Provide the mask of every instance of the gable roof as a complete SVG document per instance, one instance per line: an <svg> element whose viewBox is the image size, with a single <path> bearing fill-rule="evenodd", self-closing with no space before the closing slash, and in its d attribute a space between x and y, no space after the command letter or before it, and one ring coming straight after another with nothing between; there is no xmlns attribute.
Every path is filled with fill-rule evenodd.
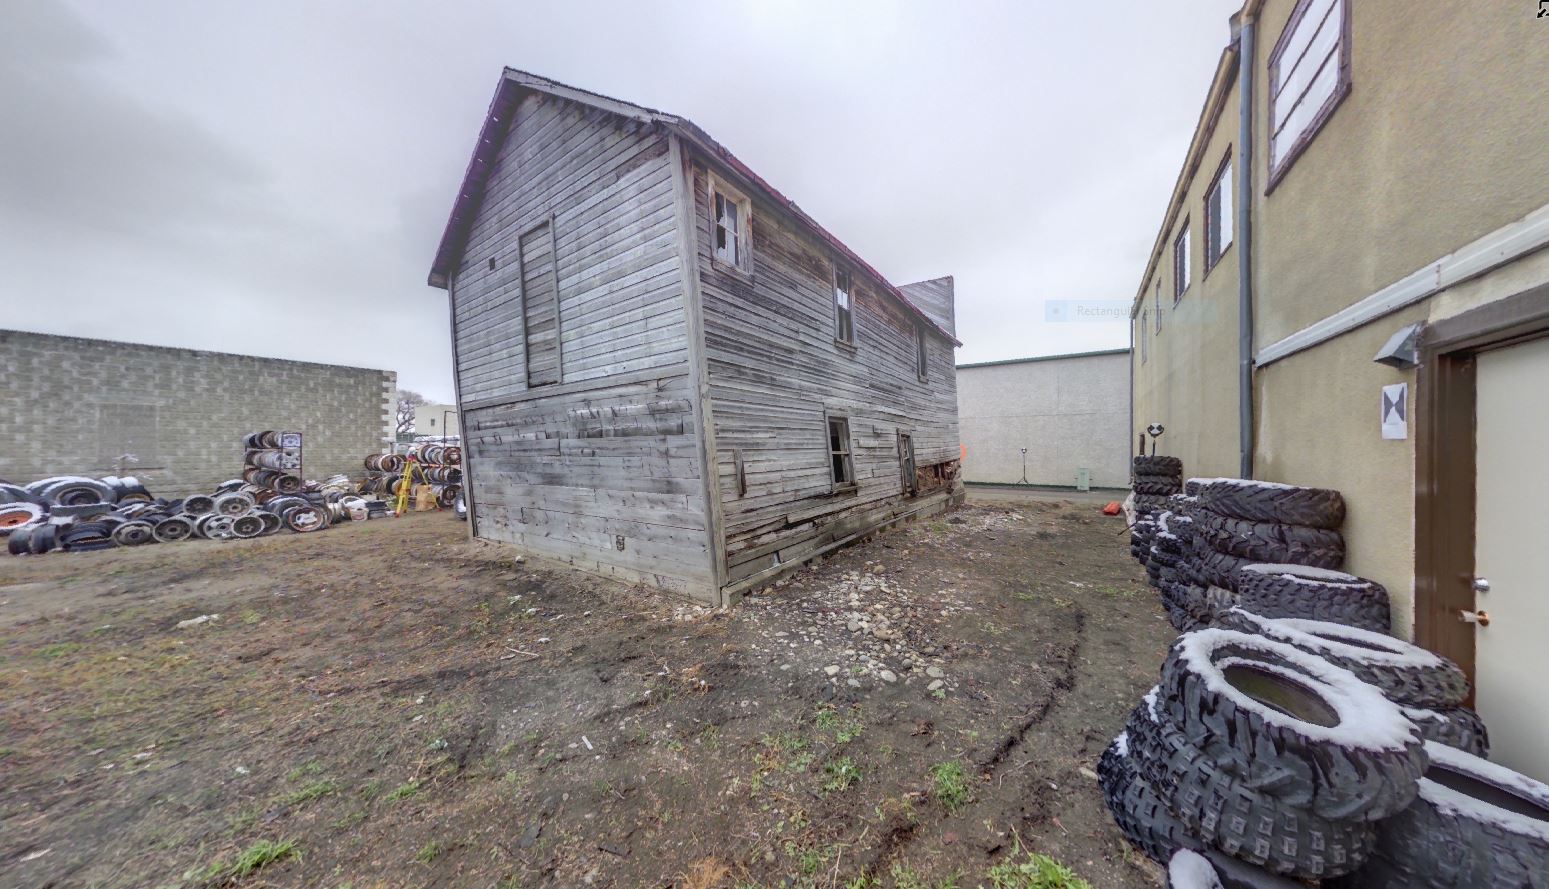
<svg viewBox="0 0 1549 889"><path fill-rule="evenodd" d="M510 121L525 92L539 92L587 105L642 123L660 126L724 165L753 188L868 277L888 295L893 297L928 329L960 347L959 340L881 274L702 129L685 118L574 87L516 69L505 68L496 90L438 247L428 279L429 286L446 289L463 252L468 234L483 198L488 176L507 134Z"/></svg>

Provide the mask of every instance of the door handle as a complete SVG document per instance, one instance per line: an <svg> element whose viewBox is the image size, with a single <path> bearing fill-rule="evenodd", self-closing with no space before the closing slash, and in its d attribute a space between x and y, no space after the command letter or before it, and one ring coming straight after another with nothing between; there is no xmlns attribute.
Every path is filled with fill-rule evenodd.
<svg viewBox="0 0 1549 889"><path fill-rule="evenodd" d="M1458 613L1460 621L1467 623L1476 624L1482 627L1488 626L1490 622L1490 617L1487 611L1474 611L1460 610Z"/></svg>

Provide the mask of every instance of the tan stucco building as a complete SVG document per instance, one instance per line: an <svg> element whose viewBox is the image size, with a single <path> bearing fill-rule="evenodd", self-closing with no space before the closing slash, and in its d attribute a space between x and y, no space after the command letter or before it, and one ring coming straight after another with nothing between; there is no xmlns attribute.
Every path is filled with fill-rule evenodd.
<svg viewBox="0 0 1549 889"><path fill-rule="evenodd" d="M1492 659L1549 669L1507 626L1549 629L1549 607L1502 590L1506 576L1540 587L1545 566L1537 557L1499 555L1507 536L1547 530L1514 500L1534 503L1544 495L1542 463L1510 443L1536 437L1549 370L1549 269L1549 108L1541 89L1549 68L1549 28L1528 3L1411 3L1389 0L1248 0L1236 17L1132 308L1134 352L1132 438L1150 422L1167 426L1163 449L1182 458L1191 476L1239 476L1338 489L1347 499L1347 570L1381 581L1392 593L1395 629L1479 671L1480 709L1489 720ZM1414 350L1397 343L1390 364L1374 361L1391 337L1419 322ZM1497 611L1497 621L1483 628L1466 621L1472 611ZM1475 594L1472 579L1488 574L1495 591ZM1506 496L1497 476L1518 479L1517 498ZM1522 398L1522 411L1496 410L1513 392ZM1498 678L1522 679L1526 666L1502 667Z"/></svg>

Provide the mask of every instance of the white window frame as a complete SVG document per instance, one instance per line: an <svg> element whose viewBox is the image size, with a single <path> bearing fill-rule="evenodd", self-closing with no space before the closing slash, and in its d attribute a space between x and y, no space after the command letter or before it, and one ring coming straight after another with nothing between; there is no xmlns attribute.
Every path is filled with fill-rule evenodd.
<svg viewBox="0 0 1549 889"><path fill-rule="evenodd" d="M711 175L709 179L710 243L712 261L716 266L735 270L747 274L752 273L752 202L742 193ZM721 223L720 206L729 204L735 207L736 224L728 241L731 246L729 257L720 245L722 231L727 228Z"/></svg>
<svg viewBox="0 0 1549 889"><path fill-rule="evenodd" d="M838 492L855 489L858 485L855 471L853 437L848 416L834 413L826 413L825 417L824 430L824 443L831 480L831 491ZM836 423L841 425L842 430L840 448L836 450L834 446L835 433L834 428ZM835 458L840 458L843 473L846 477L841 479L835 471Z"/></svg>
<svg viewBox="0 0 1549 889"><path fill-rule="evenodd" d="M835 322L835 339L837 343L847 346L855 346L855 301L854 276L849 270L835 263L833 267L833 291Z"/></svg>

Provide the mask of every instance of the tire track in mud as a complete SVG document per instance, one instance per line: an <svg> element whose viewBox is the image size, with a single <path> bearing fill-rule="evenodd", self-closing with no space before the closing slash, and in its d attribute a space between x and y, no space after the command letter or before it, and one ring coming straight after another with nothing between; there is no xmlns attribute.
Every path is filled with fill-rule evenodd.
<svg viewBox="0 0 1549 889"><path fill-rule="evenodd" d="M1051 715L1076 684L1087 621L1086 611L1076 608L1074 615L1073 638L1059 658L1060 668L1048 695L1028 712L1012 730L1003 735L997 743L972 761L975 776L991 775L1024 743L1028 735ZM938 826L953 814L934 801L929 809L929 818L922 816L910 822L895 816L863 864L862 874L875 879L888 872L889 864L929 827ZM917 786L911 793L929 799L929 787Z"/></svg>

